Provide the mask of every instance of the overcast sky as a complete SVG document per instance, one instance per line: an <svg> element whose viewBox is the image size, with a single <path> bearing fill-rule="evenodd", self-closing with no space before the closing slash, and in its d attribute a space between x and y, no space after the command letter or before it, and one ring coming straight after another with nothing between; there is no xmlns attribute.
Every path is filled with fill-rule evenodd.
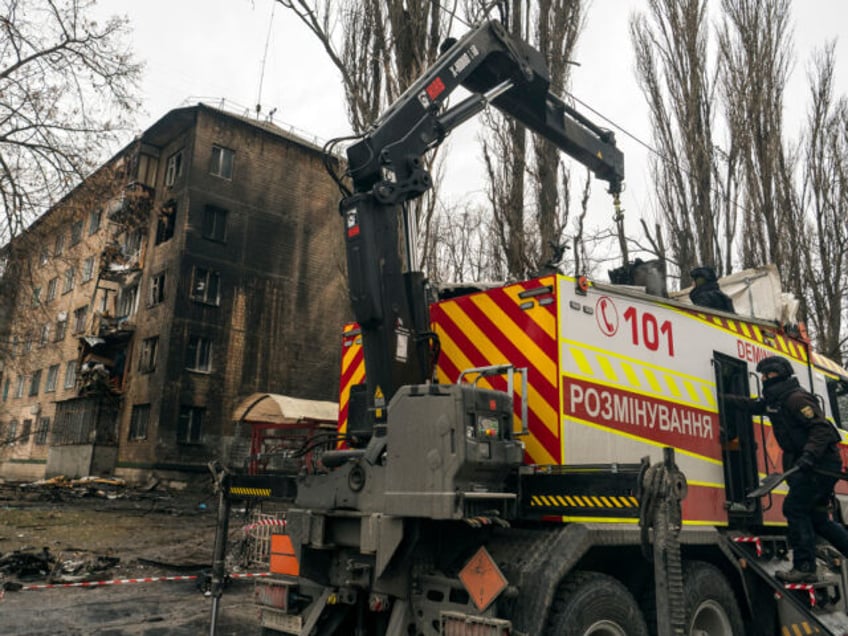
<svg viewBox="0 0 848 636"><path fill-rule="evenodd" d="M265 115L275 108L274 122L320 141L350 133L339 77L312 34L287 10L270 0L100 0L99 12L128 15L134 31L132 44L138 59L146 63L142 97L146 113L139 118L139 131L144 129L172 108L201 101L212 103L226 98L229 109L238 108L251 112L259 102ZM650 129L642 96L635 81L628 23L631 12L642 10L646 0L591 0L586 23L575 58L581 65L573 70L572 93L629 133L649 144ZM844 95L848 88L848 4L847 0L794 0L796 66L786 98L786 134L796 137L807 105L806 70L811 53L827 41L837 38L837 90ZM445 195L450 201L476 195L484 185L480 173L480 159L472 128L456 132L449 141L449 165ZM621 199L632 227L641 215L650 216L650 196L644 147L613 126L626 159L627 189ZM612 213L603 183L595 183L590 226L606 226ZM595 114L584 112L596 122L609 127Z"/></svg>

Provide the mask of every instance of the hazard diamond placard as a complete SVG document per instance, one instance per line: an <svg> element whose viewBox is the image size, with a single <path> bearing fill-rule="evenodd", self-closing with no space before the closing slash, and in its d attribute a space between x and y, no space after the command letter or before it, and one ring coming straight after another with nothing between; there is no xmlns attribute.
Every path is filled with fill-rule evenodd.
<svg viewBox="0 0 848 636"><path fill-rule="evenodd" d="M484 546L480 548L459 573L459 577L479 611L483 611L494 601L507 585L506 579Z"/></svg>

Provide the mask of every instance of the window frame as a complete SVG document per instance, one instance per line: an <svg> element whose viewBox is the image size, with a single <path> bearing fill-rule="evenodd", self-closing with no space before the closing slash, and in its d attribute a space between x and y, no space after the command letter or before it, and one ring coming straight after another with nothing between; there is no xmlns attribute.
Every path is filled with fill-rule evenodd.
<svg viewBox="0 0 848 636"><path fill-rule="evenodd" d="M54 338L54 342L59 342L64 340L66 336L67 332L68 321L67 317L64 319L57 319L56 324Z"/></svg>
<svg viewBox="0 0 848 636"><path fill-rule="evenodd" d="M74 315L73 334L83 333L85 330L85 323L87 319L88 305L84 305L74 310Z"/></svg>
<svg viewBox="0 0 848 636"><path fill-rule="evenodd" d="M65 379L63 384L63 388L68 389L72 389L76 386L77 366L77 360L68 360L65 365Z"/></svg>
<svg viewBox="0 0 848 636"><path fill-rule="evenodd" d="M150 373L155 372L158 353L159 336L151 336L140 341L139 346L137 369L138 373Z"/></svg>
<svg viewBox="0 0 848 636"><path fill-rule="evenodd" d="M72 247L76 245L81 242L84 228L84 220L80 219L70 224L70 241L69 246Z"/></svg>
<svg viewBox="0 0 848 636"><path fill-rule="evenodd" d="M50 429L50 417L38 417L37 421L34 441L36 445L42 446L47 443Z"/></svg>
<svg viewBox="0 0 848 636"><path fill-rule="evenodd" d="M210 153L209 174L225 180L231 181L234 173L235 154L234 150L218 144L213 144Z"/></svg>
<svg viewBox="0 0 848 636"><path fill-rule="evenodd" d="M148 289L148 306L151 307L161 304L165 301L166 269L150 276Z"/></svg>
<svg viewBox="0 0 848 636"><path fill-rule="evenodd" d="M40 394L41 384L42 369L38 369L33 372L30 378L30 387L28 397L36 397Z"/></svg>
<svg viewBox="0 0 848 636"><path fill-rule="evenodd" d="M213 342L211 338L204 336L190 335L187 343L185 367L188 371L199 373L211 373L213 370Z"/></svg>
<svg viewBox="0 0 848 636"><path fill-rule="evenodd" d="M60 368L60 364L49 365L45 383L44 393L49 393L56 392L58 381L58 377Z"/></svg>
<svg viewBox="0 0 848 636"><path fill-rule="evenodd" d="M178 444L185 445L199 445L203 444L204 427L206 412L205 408L192 405L181 405L179 410L176 434Z"/></svg>
<svg viewBox="0 0 848 636"><path fill-rule="evenodd" d="M81 282L84 283L88 282L94 278L94 256L90 256L84 259L81 271Z"/></svg>
<svg viewBox="0 0 848 636"><path fill-rule="evenodd" d="M47 290L46 295L45 302L49 302L55 299L57 293L59 276L55 276L48 281Z"/></svg>
<svg viewBox="0 0 848 636"><path fill-rule="evenodd" d="M211 269L195 265L193 269L190 293L191 300L212 306L220 306L221 290L221 273ZM210 283L211 279L215 281L214 289L215 293L214 299L210 299L210 290L213 286ZM203 282L202 292L198 294L198 283ZM200 272L204 272L201 282Z"/></svg>
<svg viewBox="0 0 848 636"><path fill-rule="evenodd" d="M180 149L171 154L166 161L166 170L164 178L164 185L167 187L171 187L183 176L184 170L184 148L180 148Z"/></svg>
<svg viewBox="0 0 848 636"><path fill-rule="evenodd" d="M143 441L147 439L150 419L151 409L150 403L144 403L142 404L133 404L131 412L127 440L131 442L134 441Z"/></svg>
<svg viewBox="0 0 848 636"><path fill-rule="evenodd" d="M176 227L176 219L178 208L176 199L170 199L163 203L157 215L157 224L155 240L155 245L159 245L172 239L174 235Z"/></svg>
<svg viewBox="0 0 848 636"><path fill-rule="evenodd" d="M88 234L90 236L96 233L100 229L102 221L102 210L94 210L89 213Z"/></svg>
<svg viewBox="0 0 848 636"><path fill-rule="evenodd" d="M62 295L66 294L71 292L75 286L75 266L71 265L64 273L64 281Z"/></svg>
<svg viewBox="0 0 848 636"><path fill-rule="evenodd" d="M229 210L212 204L205 204L203 212L203 217L201 229L201 236L207 240L219 243L227 243L227 231Z"/></svg>

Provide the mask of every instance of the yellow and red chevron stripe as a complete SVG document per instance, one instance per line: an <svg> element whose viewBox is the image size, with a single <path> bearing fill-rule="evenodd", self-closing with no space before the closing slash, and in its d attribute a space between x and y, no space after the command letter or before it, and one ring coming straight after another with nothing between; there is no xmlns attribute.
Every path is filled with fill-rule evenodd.
<svg viewBox="0 0 848 636"><path fill-rule="evenodd" d="M350 388L365 381L365 367L361 333L357 323L349 323L344 326L342 339L341 368L339 395L339 411L338 428L340 435L347 431Z"/></svg>
<svg viewBox="0 0 848 636"><path fill-rule="evenodd" d="M793 338L772 328L766 327L755 323L722 316L711 315L695 310L684 310L682 311L696 318L701 322L731 334L757 343L773 350L771 353L790 357L806 365L808 361L808 354L809 344L802 340Z"/></svg>
<svg viewBox="0 0 848 636"><path fill-rule="evenodd" d="M441 344L441 351L437 367L439 383L455 383L463 371L472 368L509 363L518 368L528 368L528 396L522 396L527 400L530 435L524 439L529 462L540 464L561 464L561 428L559 424L559 401L557 345L557 308L554 277L546 277L436 303L431 308L431 322ZM501 390L508 389L505 377L490 377L480 381L478 385ZM520 403L517 399L515 407L516 419L520 413Z"/></svg>

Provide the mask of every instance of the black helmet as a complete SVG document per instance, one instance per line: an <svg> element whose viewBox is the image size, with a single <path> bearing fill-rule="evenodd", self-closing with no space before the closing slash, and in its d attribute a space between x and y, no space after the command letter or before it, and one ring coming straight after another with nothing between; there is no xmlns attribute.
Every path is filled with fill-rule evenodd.
<svg viewBox="0 0 848 636"><path fill-rule="evenodd" d="M778 356L770 356L760 360L756 367L756 371L761 374L771 373L772 372L776 373L782 378L788 378L794 374L791 364L785 358Z"/></svg>
<svg viewBox="0 0 848 636"><path fill-rule="evenodd" d="M709 266L700 266L690 271L690 276L696 283L698 279L704 279L704 282L713 282L717 281L717 276L715 270Z"/></svg>

